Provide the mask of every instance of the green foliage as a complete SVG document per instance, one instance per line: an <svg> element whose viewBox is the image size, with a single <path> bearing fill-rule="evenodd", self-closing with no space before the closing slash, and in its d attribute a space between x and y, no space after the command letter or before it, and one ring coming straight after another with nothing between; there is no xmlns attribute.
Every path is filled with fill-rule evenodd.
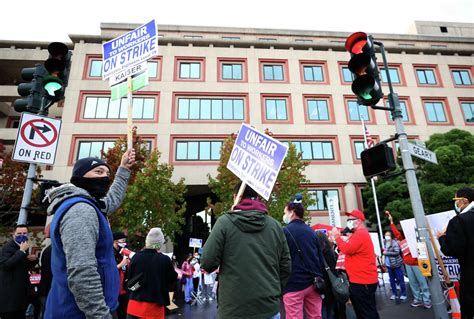
<svg viewBox="0 0 474 319"><path fill-rule="evenodd" d="M171 180L174 169L172 165L164 163L159 163L160 152L155 150L150 154L150 158L145 162L142 170L137 173L135 181L128 189L123 205L124 210L120 215L119 220L119 225L124 228L128 229L129 233L140 234L145 235L150 228L155 227L161 227L165 235L174 241L175 234L181 234L181 227L184 223L183 215L186 210L186 204L184 198L186 188L183 177L179 182L175 183Z"/></svg>
<svg viewBox="0 0 474 319"><path fill-rule="evenodd" d="M452 198L457 189L466 186L472 187L474 183L474 136L470 132L454 129L446 133L432 135L426 143L427 148L435 152L438 160L438 165L422 160L416 160L419 188L425 211L430 214L453 209ZM376 184L377 197L383 225L387 226L388 222L383 212L388 209L396 220L412 218L413 214L408 189L404 175L395 178L379 180ZM369 221L376 223L375 207L370 183L363 189L363 196L366 201L365 211Z"/></svg>
<svg viewBox="0 0 474 319"><path fill-rule="evenodd" d="M151 227L161 227L165 235L173 241L176 234L181 234L181 226L184 222L183 215L186 209L186 204L184 200L186 189L183 178L177 183L172 182L173 166L169 164L159 163L161 154L157 149L150 153L145 148L143 142L134 130L133 139L133 146L136 152L136 162L132 171L126 195L121 208L109 217L113 230L124 230L128 231L129 242L137 244L133 246L140 249L143 244L143 239ZM115 174L127 145L127 138L119 138L114 145L104 156L111 169L111 173Z"/></svg>
<svg viewBox="0 0 474 319"><path fill-rule="evenodd" d="M283 163L271 195L269 201L266 202L269 211L269 215L281 222L286 203L291 200L294 195L299 192L303 194L303 202L306 207L315 203L309 194L306 188L300 186L309 182L304 173L305 168L309 165L309 162L301 160L301 154L297 153L295 146L290 143L287 155ZM221 159L217 170L219 174L214 178L208 175L209 185L211 189L218 197L220 202L213 204L209 204L216 216L220 216L224 212L232 208L233 202L233 189L241 180L226 168L229 158L237 136L233 134L224 140L221 150ZM271 132L266 129L265 134L272 136Z"/></svg>

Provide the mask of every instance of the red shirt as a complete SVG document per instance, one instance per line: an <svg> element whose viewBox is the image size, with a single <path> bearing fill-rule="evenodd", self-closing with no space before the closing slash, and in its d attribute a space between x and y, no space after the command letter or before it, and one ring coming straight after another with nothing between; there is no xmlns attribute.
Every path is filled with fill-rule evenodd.
<svg viewBox="0 0 474 319"><path fill-rule="evenodd" d="M403 254L403 259L405 264L409 265L418 266L418 262L417 258L414 258L409 251L408 252L405 256L405 254ZM390 224L390 227L393 233L397 240L401 242L402 241L405 239L402 235L398 230L394 224Z"/></svg>
<svg viewBox="0 0 474 319"><path fill-rule="evenodd" d="M347 242L346 242L340 237L336 239L336 242L340 251L345 254L345 267L351 283L362 284L371 284L378 283L378 274L376 264L376 258L372 241L368 231L366 228L358 228L354 232Z"/></svg>
<svg viewBox="0 0 474 319"><path fill-rule="evenodd" d="M155 303L145 302L130 299L128 305L127 310L127 314L141 318L146 319L150 318L151 319L164 319L165 317L164 305L159 305Z"/></svg>

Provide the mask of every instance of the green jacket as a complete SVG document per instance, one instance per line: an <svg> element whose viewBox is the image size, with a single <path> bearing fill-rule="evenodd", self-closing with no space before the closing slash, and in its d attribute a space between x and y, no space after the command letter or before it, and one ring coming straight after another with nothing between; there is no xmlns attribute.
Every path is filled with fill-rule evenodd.
<svg viewBox="0 0 474 319"><path fill-rule="evenodd" d="M279 312L280 298L287 281L291 272L291 262L289 250L284 233L279 223L264 212L253 210L246 211L230 211L221 216L217 221L203 248L201 267L210 273L220 266L219 273L218 296L218 318L229 319L237 318L256 319L267 319Z"/></svg>

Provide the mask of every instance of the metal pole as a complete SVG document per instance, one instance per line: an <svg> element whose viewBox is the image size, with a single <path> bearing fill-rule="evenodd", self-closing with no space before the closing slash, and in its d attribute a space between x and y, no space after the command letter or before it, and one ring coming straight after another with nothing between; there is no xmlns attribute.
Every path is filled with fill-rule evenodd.
<svg viewBox="0 0 474 319"><path fill-rule="evenodd" d="M17 224L22 225L26 225L27 221L27 209L30 203L33 189L34 180L36 176L36 170L37 164L31 163L30 163L29 167L23 196L19 215L18 219Z"/></svg>
<svg viewBox="0 0 474 319"><path fill-rule="evenodd" d="M437 270L433 248L431 245L423 206L413 163L409 150L408 145L407 135L404 129L402 118L402 112L398 98L398 96L394 93L388 69L388 65L383 44L380 42L373 42L380 46L384 65L386 72L390 92L389 97L389 102L392 109L391 113L396 127L396 131L399 136L399 146L402 158L403 166L406 172L406 179L413 211L418 232L419 240L426 243L432 268L432 276L428 277L428 281L430 290L433 308L436 319L449 319L442 290L440 280Z"/></svg>
<svg viewBox="0 0 474 319"><path fill-rule="evenodd" d="M383 248L383 235L380 217L380 215L377 196L376 191L374 178L372 176L371 180L371 184L374 200L378 225L379 236L380 238L379 244L381 249ZM361 120L363 128L363 132L365 149L367 149L368 148L366 132L365 124L363 119L361 116Z"/></svg>

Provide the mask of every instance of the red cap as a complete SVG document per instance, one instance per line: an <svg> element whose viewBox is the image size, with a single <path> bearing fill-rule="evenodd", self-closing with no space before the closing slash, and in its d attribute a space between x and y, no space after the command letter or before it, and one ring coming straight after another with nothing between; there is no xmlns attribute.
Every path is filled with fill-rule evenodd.
<svg viewBox="0 0 474 319"><path fill-rule="evenodd" d="M354 210L350 212L348 212L344 213L348 216L351 216L361 220L364 221L365 221L365 216L363 212L359 210Z"/></svg>

